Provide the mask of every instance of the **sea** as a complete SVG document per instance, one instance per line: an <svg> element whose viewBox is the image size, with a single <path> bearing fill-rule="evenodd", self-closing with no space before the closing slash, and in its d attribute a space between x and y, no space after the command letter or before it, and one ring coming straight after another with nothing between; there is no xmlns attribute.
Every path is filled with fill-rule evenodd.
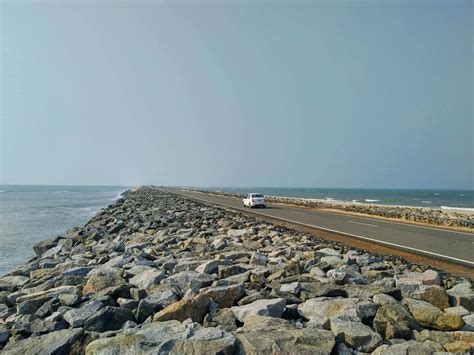
<svg viewBox="0 0 474 355"><path fill-rule="evenodd" d="M127 190L127 187L117 186L28 186L0 185L0 277L22 263L26 262L35 255L32 246L39 241L55 235L63 235L66 230L75 226L82 226L96 213L120 197L121 193Z"/></svg>
<svg viewBox="0 0 474 355"><path fill-rule="evenodd" d="M261 193L267 196L296 197L294 198L324 200L330 202L344 202L365 203L387 205L436 208L446 210L457 210L474 211L474 190L433 190L411 189L367 189L345 188L319 188L251 187L206 187L205 190L214 191L230 192L246 194L252 192Z"/></svg>

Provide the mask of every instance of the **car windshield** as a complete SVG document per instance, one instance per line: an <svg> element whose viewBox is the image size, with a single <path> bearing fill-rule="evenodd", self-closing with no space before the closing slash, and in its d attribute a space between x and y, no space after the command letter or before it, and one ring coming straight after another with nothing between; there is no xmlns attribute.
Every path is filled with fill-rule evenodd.
<svg viewBox="0 0 474 355"><path fill-rule="evenodd" d="M253 194L252 197L257 198L263 198L263 195L261 194Z"/></svg>

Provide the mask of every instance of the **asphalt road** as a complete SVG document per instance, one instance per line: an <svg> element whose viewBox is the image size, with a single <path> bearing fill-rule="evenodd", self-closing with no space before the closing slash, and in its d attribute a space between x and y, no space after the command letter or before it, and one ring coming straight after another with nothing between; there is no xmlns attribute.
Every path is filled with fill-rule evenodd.
<svg viewBox="0 0 474 355"><path fill-rule="evenodd" d="M324 211L312 210L301 208L270 204L264 209L251 209L252 213L259 214L315 228L347 235L351 237L384 245L469 266L474 267L474 233L460 232L449 230L381 220L368 217L361 217ZM180 190L176 189L162 189L167 191L211 203L238 209L244 209L240 200L234 198Z"/></svg>

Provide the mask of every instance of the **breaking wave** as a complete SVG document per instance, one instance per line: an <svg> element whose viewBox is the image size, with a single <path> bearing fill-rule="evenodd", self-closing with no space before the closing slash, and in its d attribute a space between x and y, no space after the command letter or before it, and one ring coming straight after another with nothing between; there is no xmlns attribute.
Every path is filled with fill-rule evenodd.
<svg viewBox="0 0 474 355"><path fill-rule="evenodd" d="M448 210L455 210L470 211L474 211L474 208L460 207L443 206L441 206L440 205L441 209Z"/></svg>

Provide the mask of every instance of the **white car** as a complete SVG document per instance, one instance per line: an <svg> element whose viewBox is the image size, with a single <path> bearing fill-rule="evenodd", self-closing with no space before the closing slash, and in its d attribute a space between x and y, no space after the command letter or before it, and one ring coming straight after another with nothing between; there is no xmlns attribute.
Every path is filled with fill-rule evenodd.
<svg viewBox="0 0 474 355"><path fill-rule="evenodd" d="M265 199L263 195L259 193L249 193L243 200L243 206L246 207L252 208L253 207L261 207L266 208L266 204Z"/></svg>

